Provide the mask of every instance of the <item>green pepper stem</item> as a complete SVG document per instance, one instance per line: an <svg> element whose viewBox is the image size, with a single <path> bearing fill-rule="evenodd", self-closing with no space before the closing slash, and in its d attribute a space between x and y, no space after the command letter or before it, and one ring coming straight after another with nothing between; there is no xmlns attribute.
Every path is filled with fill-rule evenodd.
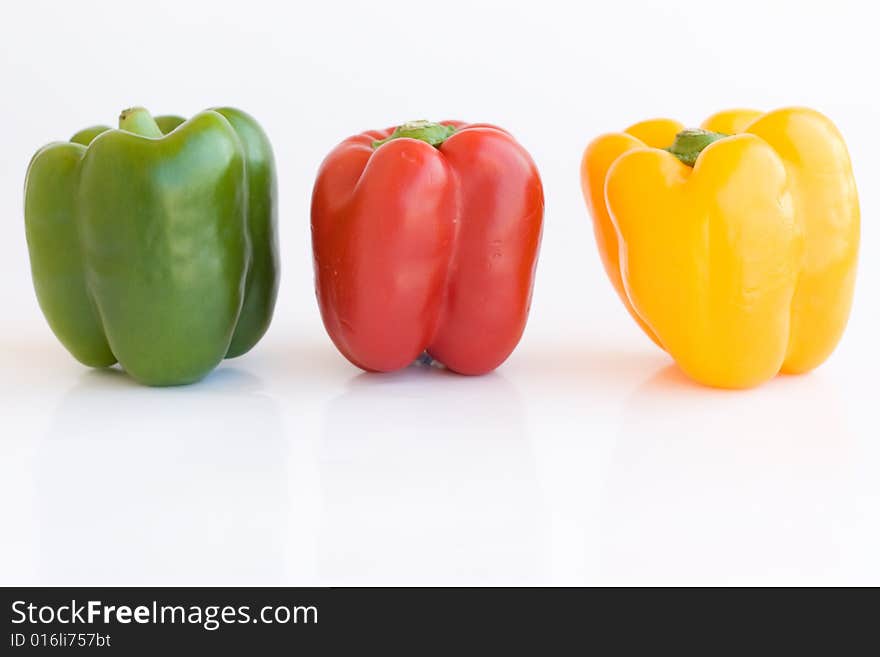
<svg viewBox="0 0 880 657"><path fill-rule="evenodd" d="M152 138L161 138L163 134L156 122L151 115L148 110L142 107L133 107L122 111L119 117L119 129L145 137Z"/></svg>
<svg viewBox="0 0 880 657"><path fill-rule="evenodd" d="M373 149L377 149L382 145L392 140L400 138L409 138L423 141L434 147L438 147L456 131L455 127L438 123L434 123L424 120L407 122L397 127L390 136L384 139L373 141L372 144Z"/></svg>
<svg viewBox="0 0 880 657"><path fill-rule="evenodd" d="M684 164L690 167L694 166L699 155L706 147L718 140L730 136L722 133L713 132L701 129L686 129L677 134L672 145L664 149L672 154L676 157Z"/></svg>

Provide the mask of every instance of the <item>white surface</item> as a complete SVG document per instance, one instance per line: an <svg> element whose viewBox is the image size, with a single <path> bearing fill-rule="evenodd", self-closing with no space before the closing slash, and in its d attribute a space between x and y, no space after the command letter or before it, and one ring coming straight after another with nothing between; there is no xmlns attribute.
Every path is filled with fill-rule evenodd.
<svg viewBox="0 0 880 657"><path fill-rule="evenodd" d="M595 584L599 583L880 584L880 433L877 420L879 151L876 18L865 3L746 2L714 8L708 3L603 3L599 9L568 2L496 3L265 3L227 3L13 3L0 22L3 154L0 164L0 341L0 584ZM833 358L809 376L780 379L742 394L707 390L688 384L629 320L602 271L578 184L578 161L589 138L650 116L670 115L695 124L716 109L742 105L768 109L793 103L813 106L832 117L850 142L865 223L857 297L848 332ZM283 276L275 323L252 354L225 364L202 384L182 389L140 389L118 373L89 371L72 360L45 326L31 287L22 216L22 185L28 159L38 147L93 123L113 121L119 110L134 103L158 112L191 114L210 105L233 104L257 116L274 142L280 175ZM545 232L531 321L520 347L497 373L474 380L419 367L394 376L365 376L342 360L324 334L312 291L308 214L312 177L327 150L353 132L418 118L456 118L503 124L531 151L543 175L547 200Z"/></svg>

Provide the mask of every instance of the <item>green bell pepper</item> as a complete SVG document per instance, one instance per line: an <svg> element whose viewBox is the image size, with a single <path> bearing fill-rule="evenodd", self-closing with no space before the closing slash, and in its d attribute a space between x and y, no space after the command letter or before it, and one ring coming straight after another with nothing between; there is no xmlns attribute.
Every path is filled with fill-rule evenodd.
<svg viewBox="0 0 880 657"><path fill-rule="evenodd" d="M200 380L224 359L244 354L258 342L271 322L278 286L276 175L272 151L268 139L254 119L239 110L222 108L205 111L186 121L179 117L153 117L142 107L121 112L118 131L101 126L80 131L68 142L52 143L37 152L29 166L25 186L25 222L34 285L40 306L53 332L73 356L88 367L108 367L118 362L135 379L147 385L178 385Z"/></svg>

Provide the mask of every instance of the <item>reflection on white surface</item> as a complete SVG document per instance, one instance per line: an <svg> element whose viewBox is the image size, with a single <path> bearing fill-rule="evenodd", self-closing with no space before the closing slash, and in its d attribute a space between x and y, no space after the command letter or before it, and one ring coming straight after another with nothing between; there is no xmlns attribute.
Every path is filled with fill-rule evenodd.
<svg viewBox="0 0 880 657"><path fill-rule="evenodd" d="M328 404L319 458L320 477L325 506L320 538L320 570L327 583L391 584L412 582L442 584L473 583L528 583L542 580L547 526L537 479L534 456L526 429L522 400L514 385L497 372L480 378L464 377L426 367L412 367L395 375L358 375L350 381L344 393Z"/></svg>
<svg viewBox="0 0 880 657"><path fill-rule="evenodd" d="M853 385L846 369L780 378L755 391L723 392L692 386L650 349L639 351L611 343L580 349L538 345L492 375L472 379L418 366L394 375L361 375L320 343L292 351L282 339L277 346L221 368L200 385L171 389L143 389L119 373L85 371L50 350L30 349L0 359L15 376L4 377L8 434L0 441L4 526L12 528L0 543L0 581L12 584L242 584L246 585L728 583L746 584L869 583L880 581L876 430L869 390Z"/></svg>
<svg viewBox="0 0 880 657"><path fill-rule="evenodd" d="M846 575L846 535L852 528L851 490L853 445L835 388L826 384L821 372L805 377L780 377L758 391L734 392L705 389L688 382L673 365L652 376L630 396L624 405L620 430L608 474L598 534L602 543L601 563L596 565L600 580L618 583L714 583L723 584L840 582Z"/></svg>
<svg viewBox="0 0 880 657"><path fill-rule="evenodd" d="M86 371L62 400L38 449L34 473L41 580L57 584L217 584L221 574L225 583L276 583L282 572L287 507L287 452L276 404L260 392L260 381L248 372L222 367L199 385L182 388L152 389L137 386L116 370Z"/></svg>

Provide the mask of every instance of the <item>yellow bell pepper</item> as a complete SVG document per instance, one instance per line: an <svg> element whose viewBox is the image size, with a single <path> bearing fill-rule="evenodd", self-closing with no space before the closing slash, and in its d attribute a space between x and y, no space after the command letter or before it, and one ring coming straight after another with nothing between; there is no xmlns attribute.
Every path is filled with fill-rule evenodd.
<svg viewBox="0 0 880 657"><path fill-rule="evenodd" d="M817 367L832 353L846 326L854 288L859 240L859 203L846 145L831 120L807 108L788 108L765 113L749 110L728 110L711 116L699 130L687 130L668 118L641 122L623 132L601 135L586 148L581 165L582 186L605 269L623 303L648 336L669 353L685 373L698 382L717 387L744 388L757 385L780 373L802 373Z"/></svg>

